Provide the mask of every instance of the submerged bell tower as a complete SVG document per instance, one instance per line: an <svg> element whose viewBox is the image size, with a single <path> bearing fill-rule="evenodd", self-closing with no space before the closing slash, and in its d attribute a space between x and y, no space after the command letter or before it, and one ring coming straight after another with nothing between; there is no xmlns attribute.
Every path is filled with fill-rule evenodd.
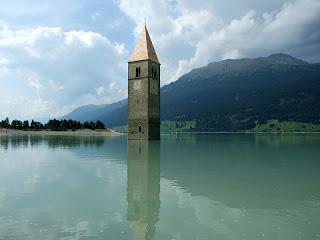
<svg viewBox="0 0 320 240"><path fill-rule="evenodd" d="M128 139L135 139L156 140L160 140L160 64L149 34L146 25L145 25L142 31L135 47L131 54L128 64Z"/></svg>

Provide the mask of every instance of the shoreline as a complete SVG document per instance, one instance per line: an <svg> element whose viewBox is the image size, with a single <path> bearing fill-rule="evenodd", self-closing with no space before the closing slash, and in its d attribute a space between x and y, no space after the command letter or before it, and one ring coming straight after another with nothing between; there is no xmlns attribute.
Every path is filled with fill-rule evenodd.
<svg viewBox="0 0 320 240"><path fill-rule="evenodd" d="M28 135L33 136L82 136L80 137L103 136L109 137L122 136L127 135L127 133L118 132L112 129L98 130L83 129L79 130L71 131L73 130L61 131L41 130L35 131L37 130L22 130L8 129L0 128L0 136L24 136ZM252 131L234 132L220 131L222 132L165 132L160 135L171 135L194 134L247 134L262 135L260 134L267 135L275 135L298 134L320 134L320 132L256 132Z"/></svg>
<svg viewBox="0 0 320 240"><path fill-rule="evenodd" d="M21 136L25 135L38 136L89 136L87 137L96 136L105 136L112 137L124 135L124 134L115 131L111 129L100 130L96 130L84 129L73 131L72 130L68 131L59 131L41 130L37 131L33 130L23 130L5 129L1 128L0 131L0 136Z"/></svg>

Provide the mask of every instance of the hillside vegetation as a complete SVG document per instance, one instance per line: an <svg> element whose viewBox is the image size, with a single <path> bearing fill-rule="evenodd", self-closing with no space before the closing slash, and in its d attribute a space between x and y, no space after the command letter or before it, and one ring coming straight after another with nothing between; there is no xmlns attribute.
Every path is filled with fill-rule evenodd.
<svg viewBox="0 0 320 240"><path fill-rule="evenodd" d="M162 121L161 124L161 133L171 133L188 132L192 132L195 127L195 121L178 122L174 121ZM123 133L127 133L128 126L126 125L122 125L124 126L119 126L112 128L116 131Z"/></svg>
<svg viewBox="0 0 320 240"><path fill-rule="evenodd" d="M305 123L295 122L285 121L281 122L278 120L273 120L268 120L268 122L264 124L257 126L252 130L255 132L319 132L320 134L320 124Z"/></svg>

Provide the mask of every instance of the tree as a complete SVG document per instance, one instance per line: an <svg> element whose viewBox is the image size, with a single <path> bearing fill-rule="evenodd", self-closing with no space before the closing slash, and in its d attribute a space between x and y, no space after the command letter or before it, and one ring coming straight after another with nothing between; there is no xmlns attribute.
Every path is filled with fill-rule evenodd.
<svg viewBox="0 0 320 240"><path fill-rule="evenodd" d="M20 120L13 120L11 124L11 128L16 129L22 129L23 124L22 123Z"/></svg>
<svg viewBox="0 0 320 240"><path fill-rule="evenodd" d="M88 129L90 129L90 125L88 121L85 121L83 125L83 128Z"/></svg>
<svg viewBox="0 0 320 240"><path fill-rule="evenodd" d="M31 129L35 129L36 125L35 121L33 120L32 119L30 126Z"/></svg>
<svg viewBox="0 0 320 240"><path fill-rule="evenodd" d="M30 126L30 128L36 130L40 130L45 129L44 125L40 122L35 122L37 121L32 120Z"/></svg>
<svg viewBox="0 0 320 240"><path fill-rule="evenodd" d="M1 121L0 126L1 127L6 128L10 128L10 122L8 116L5 120Z"/></svg>
<svg viewBox="0 0 320 240"><path fill-rule="evenodd" d="M99 119L97 122L96 120L95 127L97 129L104 129L105 127L104 123L102 123Z"/></svg>
<svg viewBox="0 0 320 240"><path fill-rule="evenodd" d="M23 129L29 129L29 121L27 120L26 119L23 123Z"/></svg>
<svg viewBox="0 0 320 240"><path fill-rule="evenodd" d="M29 125L29 120L22 121L16 119L11 122L11 125L8 118L4 120L0 121L0 128L10 128L22 130L22 129L27 130L27 129L40 130L46 129L54 131L76 130L82 129L84 129L82 128L95 130L96 129L104 129L105 127L104 123L100 121L99 120L95 122L91 121L92 122L87 122L87 121L82 124L81 122L74 120L68 119L70 120L62 119L64 120L51 119L45 124L44 125L40 122L39 122L32 120Z"/></svg>

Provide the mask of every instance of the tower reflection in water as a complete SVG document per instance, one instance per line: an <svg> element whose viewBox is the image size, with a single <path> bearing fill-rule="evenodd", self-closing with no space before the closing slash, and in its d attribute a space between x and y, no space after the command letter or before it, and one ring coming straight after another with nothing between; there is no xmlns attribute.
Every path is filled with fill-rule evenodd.
<svg viewBox="0 0 320 240"><path fill-rule="evenodd" d="M128 142L128 162L127 177L128 181L127 186L127 196L128 206L127 219L133 232L135 233L136 239L143 240L151 240L154 236L156 228L156 224L159 220L159 216L160 200L159 196L160 192L160 141L151 141L133 140Z"/></svg>

